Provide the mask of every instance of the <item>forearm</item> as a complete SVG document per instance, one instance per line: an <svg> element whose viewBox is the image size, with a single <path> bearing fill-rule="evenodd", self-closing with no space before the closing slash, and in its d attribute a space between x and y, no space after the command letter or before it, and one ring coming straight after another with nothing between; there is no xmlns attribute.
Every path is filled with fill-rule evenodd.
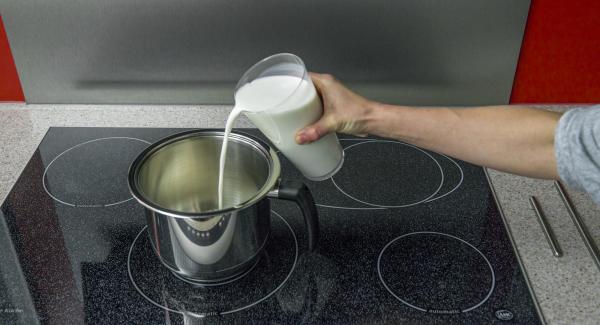
<svg viewBox="0 0 600 325"><path fill-rule="evenodd" d="M374 104L367 122L367 129L370 134L398 139L434 151L476 164L525 176L554 179L558 178L554 153L554 131L561 114L543 110L521 107L495 106L460 109L438 108L413 108L378 104Z"/></svg>

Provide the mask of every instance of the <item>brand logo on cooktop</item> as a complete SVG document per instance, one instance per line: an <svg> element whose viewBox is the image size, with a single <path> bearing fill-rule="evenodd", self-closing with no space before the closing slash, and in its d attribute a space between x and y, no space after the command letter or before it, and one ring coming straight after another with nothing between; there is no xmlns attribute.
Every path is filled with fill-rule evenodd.
<svg viewBox="0 0 600 325"><path fill-rule="evenodd" d="M461 311L457 309L442 310L436 309L428 309L427 312L437 314L459 314Z"/></svg>
<svg viewBox="0 0 600 325"><path fill-rule="evenodd" d="M495 313L496 318L497 318L500 320L509 320L513 319L513 314L511 311L505 310L497 310Z"/></svg>

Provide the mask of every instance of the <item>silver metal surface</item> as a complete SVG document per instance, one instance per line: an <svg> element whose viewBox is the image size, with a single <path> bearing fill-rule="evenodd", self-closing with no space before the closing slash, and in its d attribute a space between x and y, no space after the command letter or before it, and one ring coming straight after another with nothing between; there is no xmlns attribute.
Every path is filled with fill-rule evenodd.
<svg viewBox="0 0 600 325"><path fill-rule="evenodd" d="M541 227L543 231L545 237L555 257L561 257L563 254L559 246L556 238L552 230L549 225L537 199L533 195L529 199L531 205L534 210Z"/></svg>
<svg viewBox="0 0 600 325"><path fill-rule="evenodd" d="M230 136L225 172L224 195L224 209L218 209L218 178L220 151L223 136L223 132L199 131L189 131L163 139L147 148L133 163L129 173L129 186L135 198L145 206L149 237L156 254L163 264L178 276L196 283L209 284L226 281L239 275L255 265L270 233L270 203L266 196L278 179L280 170L278 159L274 151L257 140L238 134Z"/></svg>
<svg viewBox="0 0 600 325"><path fill-rule="evenodd" d="M279 188L277 187L275 188L269 192L267 193L267 197L272 198L278 198L279 196Z"/></svg>
<svg viewBox="0 0 600 325"><path fill-rule="evenodd" d="M516 246L512 233L508 224L503 210L489 175L487 168L483 168L487 181L495 203L498 209L503 222L504 227L507 232L513 251L517 259L519 267L524 276L527 287L530 294L532 298L534 305L542 324L547 324L541 309L536 295L531 285L530 281L529 276L526 269L523 264L521 256Z"/></svg>
<svg viewBox="0 0 600 325"><path fill-rule="evenodd" d="M275 151L259 141L237 133L230 133L224 176L223 207L218 208L218 184L219 164L223 133L218 131L191 131L177 134L164 139L150 146L136 158L129 171L129 184L135 198L143 205L160 213L176 217L209 217L247 207L262 199L277 184L280 172L280 162Z"/></svg>
<svg viewBox="0 0 600 325"><path fill-rule="evenodd" d="M273 53L290 52L301 56L310 70L333 73L360 93L377 100L393 103L429 105L468 105L508 103L529 6L531 0L463 0L347 1L237 0L229 1L207 0L182 0L178 1L144 0L75 1L66 0L2 0L0 8L27 101L31 103L115 103L232 104L235 83L247 68L259 60Z"/></svg>
<svg viewBox="0 0 600 325"><path fill-rule="evenodd" d="M10 315L4 319L7 323L12 317L15 322L20 321L20 324L25 324L40 325L39 316L34 304L34 299L31 294L28 284L12 239L10 231L6 222L5 216L0 210L0 261L0 285L3 289L4 296L2 298L4 306L0 310L0 314L6 309L21 310L14 313L15 318ZM51 319L61 321L66 320L60 315L52 315L57 317ZM81 314L71 314L72 319L83 321L83 317L80 319L76 318Z"/></svg>
<svg viewBox="0 0 600 325"><path fill-rule="evenodd" d="M581 218L571 202L570 198L567 195L561 183L557 181L554 181L554 185L562 200L572 220L581 236L583 241L594 261L597 267L600 269L600 253Z"/></svg>

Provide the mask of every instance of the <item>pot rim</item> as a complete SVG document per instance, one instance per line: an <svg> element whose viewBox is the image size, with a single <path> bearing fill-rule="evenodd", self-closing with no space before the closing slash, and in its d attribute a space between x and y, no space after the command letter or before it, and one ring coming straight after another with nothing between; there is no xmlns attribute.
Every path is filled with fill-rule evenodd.
<svg viewBox="0 0 600 325"><path fill-rule="evenodd" d="M128 171L128 185L130 192L135 199L145 207L155 212L165 215L178 218L206 218L225 214L244 209L252 205L266 197L271 190L275 188L279 180L281 169L280 161L275 150L262 140L254 136L241 132L231 132L229 140L237 140L243 142L262 153L266 160L269 166L269 174L263 186L249 199L234 206L219 210L214 210L203 212L186 212L173 210L162 207L146 197L139 188L138 183L138 175L140 168L146 160L159 150L169 145L195 136L204 137L224 137L224 131L198 129L180 132L166 137L153 143L141 152L134 160L131 164Z"/></svg>

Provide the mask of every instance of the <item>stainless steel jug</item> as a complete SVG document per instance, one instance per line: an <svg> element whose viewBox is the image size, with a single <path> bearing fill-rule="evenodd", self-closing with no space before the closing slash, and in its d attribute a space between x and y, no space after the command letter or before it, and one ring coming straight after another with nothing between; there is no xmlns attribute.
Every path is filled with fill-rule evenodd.
<svg viewBox="0 0 600 325"><path fill-rule="evenodd" d="M223 209L218 209L218 188L219 156L224 133L215 131L192 130L176 134L158 141L147 148L136 158L129 169L128 182L130 190L135 199L145 207L148 233L153 248L160 261L177 276L184 280L199 284L212 284L227 281L249 271L258 261L261 252L269 237L270 229L270 197L295 201L302 211L308 235L309 250L315 250L319 234L318 214L311 194L304 184L296 182L286 182L279 179L281 166L276 152L260 139L239 133L231 133L225 169Z"/></svg>

